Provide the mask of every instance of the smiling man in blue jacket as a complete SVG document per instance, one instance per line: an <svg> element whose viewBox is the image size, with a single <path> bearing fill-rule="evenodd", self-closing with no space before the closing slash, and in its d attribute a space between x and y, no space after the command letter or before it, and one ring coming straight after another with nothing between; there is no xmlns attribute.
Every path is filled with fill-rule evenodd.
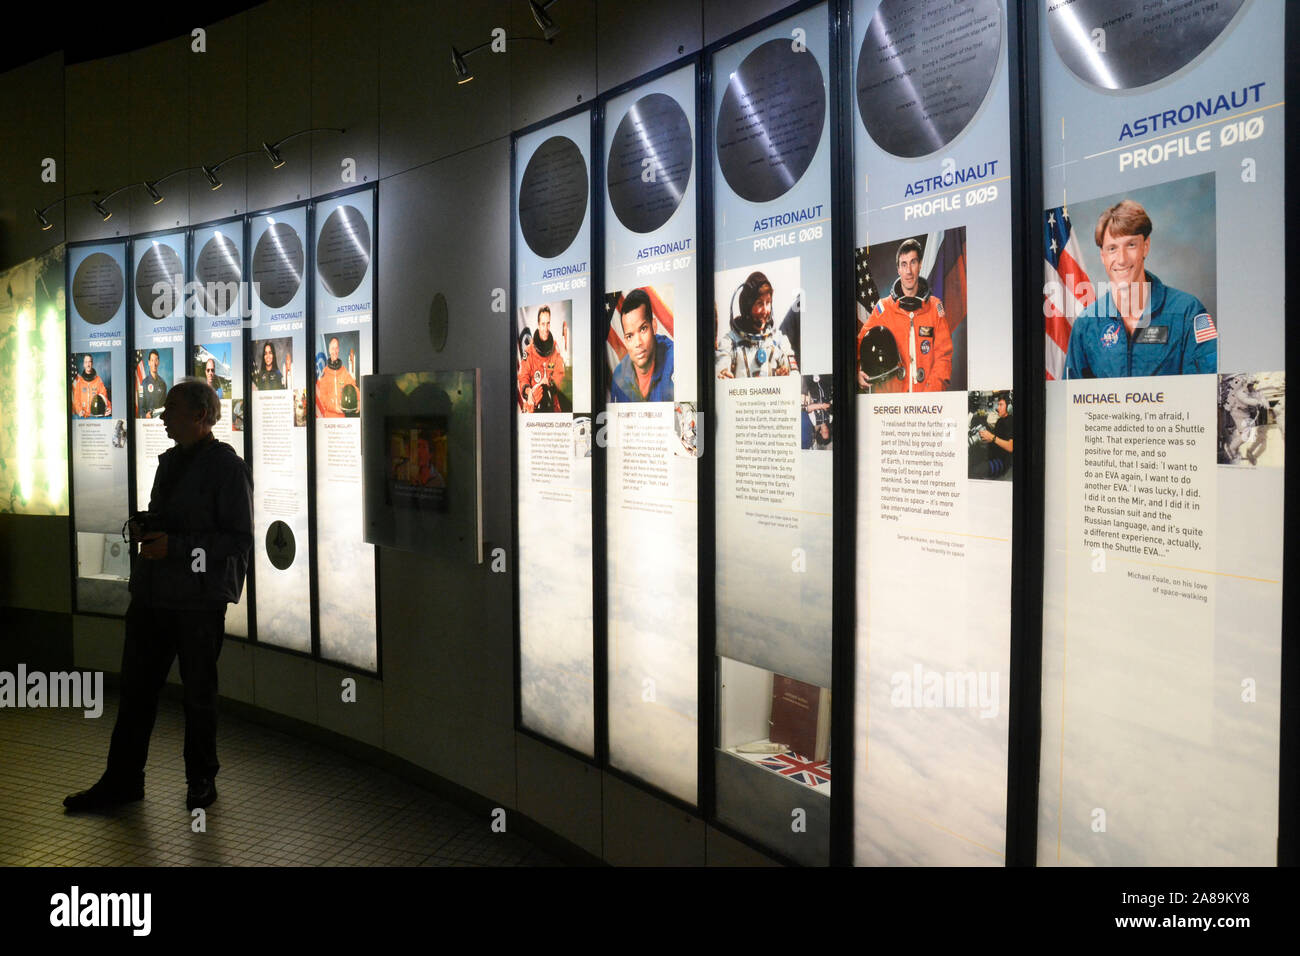
<svg viewBox="0 0 1300 956"><path fill-rule="evenodd" d="M670 402L674 400L673 381L674 362L672 340L665 336L657 334L651 301L644 289L638 288L628 293L622 304L620 319L627 353L615 368L611 383L610 402Z"/></svg>
<svg viewBox="0 0 1300 956"><path fill-rule="evenodd" d="M1205 306L1194 296L1164 284L1144 267L1150 248L1151 220L1140 203L1126 199L1106 210L1099 219L1094 236L1109 285L1073 322L1066 359L1065 378L1070 379L1212 373L1217 371L1217 327Z"/></svg>

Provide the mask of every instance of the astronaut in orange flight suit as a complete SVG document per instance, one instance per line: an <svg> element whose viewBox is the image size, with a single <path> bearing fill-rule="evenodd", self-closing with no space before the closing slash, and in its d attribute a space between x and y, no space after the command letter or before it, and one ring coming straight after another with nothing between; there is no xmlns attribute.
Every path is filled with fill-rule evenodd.
<svg viewBox="0 0 1300 956"><path fill-rule="evenodd" d="M947 390L952 374L952 341L941 300L929 293L928 283L920 275L921 248L919 242L910 238L900 246L896 258L899 274L888 296L880 299L868 320L859 331L858 340L859 348L868 328L882 325L892 332L907 373L903 390L914 392L935 392ZM863 372L859 370L859 387L867 388Z"/></svg>
<svg viewBox="0 0 1300 956"><path fill-rule="evenodd" d="M548 307L542 306L537 313L537 331L521 359L517 379L518 392L526 412L562 412L561 394L565 373L565 366L550 330L551 313Z"/></svg>
<svg viewBox="0 0 1300 956"><path fill-rule="evenodd" d="M328 344L328 359L318 379L316 386L316 402L318 414L322 417L340 418L357 409L345 410L343 406L343 391L348 384L356 388L356 380L349 370L339 358L339 341L337 337L330 337Z"/></svg>
<svg viewBox="0 0 1300 956"><path fill-rule="evenodd" d="M72 387L72 402L73 414L78 418L105 417L111 415L111 404L108 393L103 381L93 367L93 360L91 354L85 354L83 360L83 370L74 379ZM96 395L102 397L104 404L104 410L100 416L92 415L92 404Z"/></svg>

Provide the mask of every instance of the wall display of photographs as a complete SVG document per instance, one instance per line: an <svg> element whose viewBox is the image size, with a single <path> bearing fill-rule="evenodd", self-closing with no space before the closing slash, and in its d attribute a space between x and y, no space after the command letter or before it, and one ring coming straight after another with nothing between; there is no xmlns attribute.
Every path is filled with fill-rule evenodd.
<svg viewBox="0 0 1300 956"><path fill-rule="evenodd" d="M147 510L160 455L173 447L161 417L168 389L177 381L177 373L184 374L183 354L186 330L186 300L184 294L188 272L185 232L175 232L134 241L132 245L133 273L134 351L125 370L131 377L128 407L121 410L133 420L137 510Z"/></svg>
<svg viewBox="0 0 1300 956"><path fill-rule="evenodd" d="M376 191L366 190L319 203L315 206L315 296L314 337L310 367L314 418L316 509L316 561L320 652L323 658L372 671L378 668L378 655L374 547L366 541L363 520L363 470L360 380L373 371L375 272L373 262ZM416 438L417 480L423 473L426 489L432 480L427 459L422 470L417 460L422 447Z"/></svg>
<svg viewBox="0 0 1300 956"><path fill-rule="evenodd" d="M711 55L714 97L706 109L714 128L711 168L714 196L713 379L716 419L715 619L717 655L817 687L832 686L833 442L827 437L833 420L820 381L829 381L833 370L832 295L832 181L831 63L827 6L818 5L736 42ZM734 751L724 747L713 754L719 784L718 813L763 843L784 846L781 834L769 832L774 814L765 802L789 782L763 773ZM825 863L830 842L820 813L814 830L794 849L797 860L812 864ZM823 434L821 453L803 453L805 432ZM752 786L723 787L723 782L745 773L759 773Z"/></svg>
<svg viewBox="0 0 1300 956"><path fill-rule="evenodd" d="M943 6L894 0L858 0L853 4L855 357L858 476L857 541L854 860L861 865L1002 865L1005 853L1010 640L1012 488L1010 478L1013 418L997 419L993 391L1012 381L1013 292L1007 10L999 0L980 0ZM936 681L953 692L941 700L932 693Z"/></svg>
<svg viewBox="0 0 1300 956"><path fill-rule="evenodd" d="M244 362L250 377L252 460L254 481L254 564L256 587L256 635L259 642L304 652L312 651L310 576L311 549L308 530L307 449L308 389L314 371L308 354L305 275L306 209L301 206L251 218L250 236L252 289L250 305L252 335Z"/></svg>
<svg viewBox="0 0 1300 956"><path fill-rule="evenodd" d="M77 537L76 609L121 614L130 599L118 564L103 570L105 536L119 536L129 510L126 431L133 396L127 386L127 355L125 346L127 327L127 248L124 242L69 247L67 257L68 286L71 291L68 318L69 358L67 367L69 411L72 419L70 454L71 502Z"/></svg>
<svg viewBox="0 0 1300 956"><path fill-rule="evenodd" d="M698 453L700 434L692 415L698 396L697 254L696 69L690 65L613 98L605 104L604 337L602 384L607 403L605 420L609 763L691 804L697 801L698 762L697 624ZM646 676L654 681L656 707L645 706ZM646 575L647 557L657 570Z"/></svg>
<svg viewBox="0 0 1300 956"><path fill-rule="evenodd" d="M515 335L514 339L517 556L517 601L520 713L523 726L586 755L595 754L591 464L589 449L592 410L591 223L591 112L584 111L516 138L514 156Z"/></svg>
<svg viewBox="0 0 1300 956"><path fill-rule="evenodd" d="M1283 121L1285 5L1204 0L1145 5L1138 24L1107 0L1080 0L1040 13L1042 117L1045 207L1042 212L1043 300L1046 383L1045 516L1038 861L1039 865L1248 866L1277 860L1282 576L1282 523L1285 385L1286 224L1282 200L1287 143Z"/></svg>
<svg viewBox="0 0 1300 956"><path fill-rule="evenodd" d="M241 458L245 453L243 420L246 364L243 343L243 329L251 310L250 291L244 283L244 241L242 220L197 228L191 233L192 263L191 284L186 287L185 311L190 320L191 340L188 374L208 383L218 396L222 413L213 427L213 436L231 446ZM227 609L226 632L243 638L249 635L248 618L249 588L245 587L239 602Z"/></svg>

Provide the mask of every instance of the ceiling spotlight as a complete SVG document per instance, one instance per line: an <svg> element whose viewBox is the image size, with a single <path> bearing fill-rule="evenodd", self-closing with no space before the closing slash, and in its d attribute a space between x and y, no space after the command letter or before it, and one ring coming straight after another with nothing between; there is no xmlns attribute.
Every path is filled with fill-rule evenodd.
<svg viewBox="0 0 1300 956"><path fill-rule="evenodd" d="M164 198L156 188L156 182L146 181L143 184L150 196L154 205L162 203Z"/></svg>
<svg viewBox="0 0 1300 956"><path fill-rule="evenodd" d="M52 224L45 216L42 209L34 209L35 214L43 232L52 228Z"/></svg>
<svg viewBox="0 0 1300 956"><path fill-rule="evenodd" d="M272 163L273 168L277 169L283 166L285 162L277 148L278 144L273 145L264 141L261 146Z"/></svg>
<svg viewBox="0 0 1300 956"><path fill-rule="evenodd" d="M473 79L473 75L469 72L463 55L452 46L452 58L454 71L457 79L457 84L465 84Z"/></svg>
<svg viewBox="0 0 1300 956"><path fill-rule="evenodd" d="M541 30L546 41L552 40L560 31L545 11L555 0L549 0L544 4L540 4L535 0L529 0L529 5L533 18Z"/></svg>
<svg viewBox="0 0 1300 956"><path fill-rule="evenodd" d="M108 221L112 217L112 212L107 210L103 204L99 200L94 200L91 204L95 210L99 213L104 221Z"/></svg>
<svg viewBox="0 0 1300 956"><path fill-rule="evenodd" d="M216 175L215 168L207 165L201 165L201 170L210 185L211 190L215 191L223 185Z"/></svg>

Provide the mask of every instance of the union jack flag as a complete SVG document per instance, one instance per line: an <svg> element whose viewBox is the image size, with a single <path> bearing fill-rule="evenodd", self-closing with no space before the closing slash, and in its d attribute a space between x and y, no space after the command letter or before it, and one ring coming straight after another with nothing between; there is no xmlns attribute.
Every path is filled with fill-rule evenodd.
<svg viewBox="0 0 1300 956"><path fill-rule="evenodd" d="M1065 359L1074 318L1096 300L1095 292L1084 267L1081 249L1064 206L1047 210L1044 215L1044 254L1045 258L1044 309L1046 324L1046 376L1049 381L1064 378Z"/></svg>
<svg viewBox="0 0 1300 956"><path fill-rule="evenodd" d="M821 784L829 784L831 779L830 762L810 760L794 752L787 752L766 757L758 761L762 765L782 775L790 777L796 781L811 787L816 787Z"/></svg>

